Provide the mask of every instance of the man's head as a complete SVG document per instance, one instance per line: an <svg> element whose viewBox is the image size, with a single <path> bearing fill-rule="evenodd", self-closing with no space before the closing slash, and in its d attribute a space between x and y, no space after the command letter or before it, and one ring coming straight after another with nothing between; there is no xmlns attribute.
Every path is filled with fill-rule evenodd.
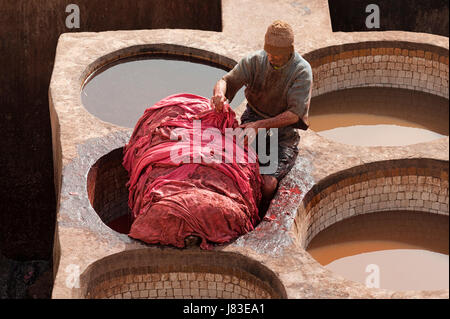
<svg viewBox="0 0 450 319"><path fill-rule="evenodd" d="M293 31L291 26L285 22L279 20L275 20L268 28L265 37L264 49L267 53L269 58L269 62L275 67L279 67L285 64L289 59L294 51L294 36Z"/></svg>

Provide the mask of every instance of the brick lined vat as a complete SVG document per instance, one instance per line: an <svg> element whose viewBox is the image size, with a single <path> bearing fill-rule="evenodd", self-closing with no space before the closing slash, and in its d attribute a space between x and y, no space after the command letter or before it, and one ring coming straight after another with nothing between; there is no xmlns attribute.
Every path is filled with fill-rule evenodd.
<svg viewBox="0 0 450 319"><path fill-rule="evenodd" d="M376 86L377 87L388 87L401 88L425 92L448 98L449 64L448 50L431 45L394 41L371 41L333 46L324 48L305 54L305 58L312 64L314 81L313 96L315 96L329 92L347 88Z"/></svg>
<svg viewBox="0 0 450 319"><path fill-rule="evenodd" d="M282 284L269 269L250 259L235 254L215 252L182 251L152 252L146 249L141 249L117 254L109 256L92 264L80 277L80 284L79 297L88 298L99 298L122 299L134 298L138 299L203 298L249 298L253 299L284 298L286 294Z"/></svg>
<svg viewBox="0 0 450 319"><path fill-rule="evenodd" d="M448 163L429 159L397 160L371 163L363 166L357 166L345 171L329 176L320 182L309 191L299 209L297 220L299 239L302 247L307 247L312 238L321 231L333 224L355 215L386 211L417 211L425 213L449 215Z"/></svg>

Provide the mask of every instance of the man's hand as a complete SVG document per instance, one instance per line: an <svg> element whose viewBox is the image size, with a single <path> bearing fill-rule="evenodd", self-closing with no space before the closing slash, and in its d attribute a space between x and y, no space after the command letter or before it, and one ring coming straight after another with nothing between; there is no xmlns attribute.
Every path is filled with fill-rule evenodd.
<svg viewBox="0 0 450 319"><path fill-rule="evenodd" d="M224 104L225 104L227 100L225 96L225 95L220 92L217 92L211 99L211 103L212 107L214 107L217 112L222 112L224 108Z"/></svg>
<svg viewBox="0 0 450 319"><path fill-rule="evenodd" d="M211 106L214 107L217 112L223 112L224 108L224 104L228 101L225 95L226 93L227 88L227 84L225 80L221 79L215 84L213 91L213 95L211 99Z"/></svg>
<svg viewBox="0 0 450 319"><path fill-rule="evenodd" d="M243 130L239 136L239 140L244 140L244 146L246 143L250 144L253 142L256 137L258 133L258 129L263 127L260 126L260 121L254 121L256 122L251 122L240 125L239 128L243 129Z"/></svg>

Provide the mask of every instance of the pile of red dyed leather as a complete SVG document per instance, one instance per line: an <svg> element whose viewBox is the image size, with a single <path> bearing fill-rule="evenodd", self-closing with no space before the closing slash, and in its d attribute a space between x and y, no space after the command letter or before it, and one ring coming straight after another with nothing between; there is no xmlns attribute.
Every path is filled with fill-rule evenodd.
<svg viewBox="0 0 450 319"><path fill-rule="evenodd" d="M211 156L209 148L204 147L213 141L222 141L221 146L231 142L225 136L225 128L234 128L238 126L234 112L226 105L228 112L218 113L212 109L208 99L193 94L178 94L167 97L146 110L138 122L128 144L124 147L124 156L123 165L129 173L129 198L128 203L133 215L133 222L128 236L153 244L173 245L177 247L185 247L184 239L191 234L203 238L200 247L204 249L212 248L213 243L223 244L251 230L259 222L258 207L261 197L260 189L262 181L258 163L243 163L220 161L198 161L199 156ZM202 133L206 129L217 128L220 132L220 139L200 140L202 147L198 147L199 139L194 120L200 120ZM187 146L189 163L179 163L180 160L173 160L173 150L176 143L188 143ZM172 131L176 129L186 135L182 141L170 139ZM222 156L230 156L224 150ZM236 147L235 139L231 141Z"/></svg>

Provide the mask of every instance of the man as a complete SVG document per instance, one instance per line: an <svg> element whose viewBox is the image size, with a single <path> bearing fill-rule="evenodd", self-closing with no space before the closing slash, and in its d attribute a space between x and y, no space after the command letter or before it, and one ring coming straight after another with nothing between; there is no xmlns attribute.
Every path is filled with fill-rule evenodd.
<svg viewBox="0 0 450 319"><path fill-rule="evenodd" d="M312 84L312 71L309 63L293 50L294 37L291 25L277 19L269 26L265 35L264 49L253 53L243 59L228 73L216 83L211 101L217 112L221 112L226 101L231 101L238 90L245 84L245 94L247 101L247 107L241 118L241 128L256 130L260 128L268 129L273 128L278 128L278 160L276 173L268 175L263 175L264 185L262 189L263 197L267 200L271 200L280 181L290 170L293 166L298 153L297 145L300 139L297 128L305 130L309 127L308 116Z"/></svg>

